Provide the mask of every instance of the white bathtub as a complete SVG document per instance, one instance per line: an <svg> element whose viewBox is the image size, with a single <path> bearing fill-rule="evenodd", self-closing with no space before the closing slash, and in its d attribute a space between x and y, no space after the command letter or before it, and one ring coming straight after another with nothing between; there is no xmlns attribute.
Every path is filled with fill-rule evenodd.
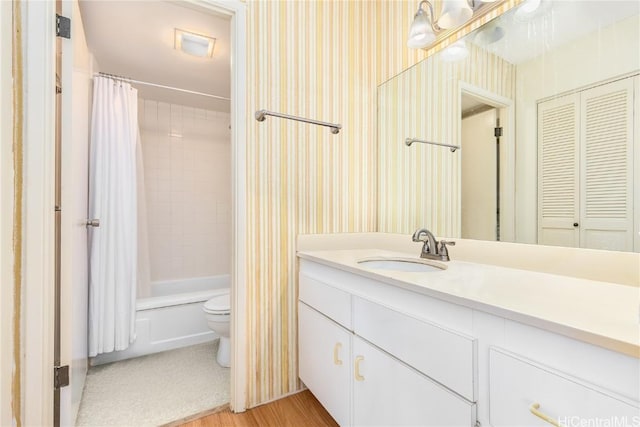
<svg viewBox="0 0 640 427"><path fill-rule="evenodd" d="M216 334L209 329L202 308L204 303L214 296L228 291L230 284L230 275L222 275L208 277L176 280L151 283L151 297L137 299L136 305L136 340L125 350L101 354L91 359L91 365L97 365L206 342L218 338Z"/></svg>

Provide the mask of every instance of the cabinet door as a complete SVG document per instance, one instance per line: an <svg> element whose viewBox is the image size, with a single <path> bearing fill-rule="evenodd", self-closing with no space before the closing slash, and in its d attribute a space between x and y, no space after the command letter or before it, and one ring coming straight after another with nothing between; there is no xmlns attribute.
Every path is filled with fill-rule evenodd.
<svg viewBox="0 0 640 427"><path fill-rule="evenodd" d="M552 245L627 251L634 251L634 184L634 137L634 99L634 79L626 78L538 104L538 243Z"/></svg>
<svg viewBox="0 0 640 427"><path fill-rule="evenodd" d="M299 330L299 377L323 406L341 426L350 425L350 392L351 374L350 351L352 334L315 310L300 301L298 314Z"/></svg>
<svg viewBox="0 0 640 427"><path fill-rule="evenodd" d="M578 150L580 138L579 130L579 94L573 94L538 104L538 244L574 247L579 247L579 161Z"/></svg>
<svg viewBox="0 0 640 427"><path fill-rule="evenodd" d="M455 394L358 337L354 335L353 342L354 371L353 406L353 418L355 426L472 426L475 422L475 405Z"/></svg>
<svg viewBox="0 0 640 427"><path fill-rule="evenodd" d="M634 87L633 79L628 78L585 90L581 94L581 121L580 168L581 172L580 195L581 214L580 223L580 247L594 249L602 249L624 251L633 251L633 231L633 108Z"/></svg>

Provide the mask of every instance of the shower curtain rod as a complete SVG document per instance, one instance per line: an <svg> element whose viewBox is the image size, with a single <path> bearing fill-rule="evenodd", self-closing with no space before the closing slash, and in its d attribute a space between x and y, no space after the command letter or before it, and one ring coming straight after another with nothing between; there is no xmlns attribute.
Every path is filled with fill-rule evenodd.
<svg viewBox="0 0 640 427"><path fill-rule="evenodd" d="M195 91L163 85L147 82L136 80L130 78L106 73L100 72L93 75L111 78L117 80L125 81L130 83L139 84L150 86L192 94L213 98L223 100L230 101L230 98L215 95L202 92Z"/></svg>

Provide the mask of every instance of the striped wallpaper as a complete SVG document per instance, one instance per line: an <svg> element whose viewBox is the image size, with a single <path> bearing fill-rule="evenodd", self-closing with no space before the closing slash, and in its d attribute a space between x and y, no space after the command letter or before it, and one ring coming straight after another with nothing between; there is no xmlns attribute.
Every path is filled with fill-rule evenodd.
<svg viewBox="0 0 640 427"><path fill-rule="evenodd" d="M343 124L343 131L333 136L327 128L270 117L263 123L250 119L247 131L248 239L247 276L249 364L248 405L253 406L300 388L297 376L297 268L295 253L295 237L300 233L358 232L376 230L376 111L375 102L377 79L375 60L377 54L367 28L375 21L376 9L361 1L261 1L248 3L249 38L248 43L248 113L251 118L256 110L263 109Z"/></svg>
<svg viewBox="0 0 640 427"><path fill-rule="evenodd" d="M425 51L406 49L406 38L418 1L337 1L275 1L248 1L248 78L247 169L248 202L247 223L247 312L248 362L247 402L250 407L300 389L297 373L297 263L295 255L295 237L301 233L363 232L377 230L380 224L378 217L377 86L425 58ZM327 128L270 117L261 123L251 119L258 108L343 124L343 128L339 135L332 135ZM387 177L384 182L388 189L401 187L401 182Z"/></svg>
<svg viewBox="0 0 640 427"><path fill-rule="evenodd" d="M438 235L456 237L460 235L460 164L464 149L453 153L447 148L415 143L410 148L404 145L405 138L410 137L451 144L459 144L460 102L460 82L464 82L507 98L513 99L515 92L515 66L469 43L470 53L466 60L454 63L440 61L439 54L431 57L380 86L378 90L378 181L378 231L385 232L410 233L420 227L426 227Z"/></svg>

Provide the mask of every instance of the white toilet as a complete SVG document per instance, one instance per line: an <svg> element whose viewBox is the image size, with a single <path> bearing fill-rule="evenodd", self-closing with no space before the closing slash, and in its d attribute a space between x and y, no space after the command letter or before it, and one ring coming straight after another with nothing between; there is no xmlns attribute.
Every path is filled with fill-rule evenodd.
<svg viewBox="0 0 640 427"><path fill-rule="evenodd" d="M220 338L216 359L219 365L223 367L230 367L230 341L229 337L230 327L230 294L228 289L225 293L216 296L207 301L204 305L203 309L209 328L215 332Z"/></svg>

